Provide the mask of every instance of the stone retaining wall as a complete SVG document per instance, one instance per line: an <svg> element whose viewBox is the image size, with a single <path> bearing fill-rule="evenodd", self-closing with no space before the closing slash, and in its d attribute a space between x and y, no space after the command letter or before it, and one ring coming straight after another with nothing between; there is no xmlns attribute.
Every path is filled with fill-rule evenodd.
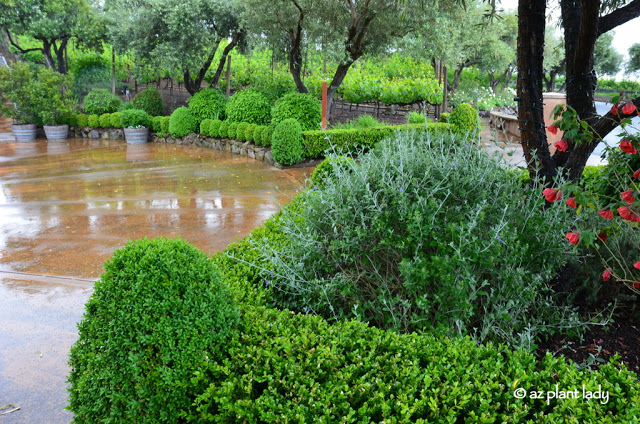
<svg viewBox="0 0 640 424"><path fill-rule="evenodd" d="M81 127L70 127L69 132L69 138L80 138L103 139L108 139L115 140L119 139L124 140L125 138L123 129L117 129L113 128L105 129L101 128Z"/></svg>

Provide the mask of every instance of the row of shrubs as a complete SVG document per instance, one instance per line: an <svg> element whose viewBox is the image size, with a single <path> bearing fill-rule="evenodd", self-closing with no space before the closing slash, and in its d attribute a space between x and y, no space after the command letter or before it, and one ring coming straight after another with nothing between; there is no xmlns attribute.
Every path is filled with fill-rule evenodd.
<svg viewBox="0 0 640 424"><path fill-rule="evenodd" d="M530 351L531 343L576 322L573 314L545 284L572 252L557 229L572 225L571 216L545 207L538 190L523 189L519 180L461 138L401 134L362 156L359 164L333 155L319 166L309 182L311 186L250 235L210 258L182 240L132 241L109 261L89 303L70 357L70 408L77 422L361 423L370 422L405 423L633 423L640 417L640 391L637 376L614 362L592 371L548 354L540 362ZM606 399L583 399L583 391L606 393ZM562 399L552 398L576 390L578 395ZM398 317L410 325L397 326ZM384 282L403 282L386 288Z"/></svg>
<svg viewBox="0 0 640 424"><path fill-rule="evenodd" d="M131 102L124 102L117 96L105 89L96 88L90 91L83 99L83 109L87 115L96 115L101 116L104 114L109 114L127 109L137 109L144 110L149 116L158 116L164 114L164 108L161 95L154 87L148 86L147 88L136 95Z"/></svg>

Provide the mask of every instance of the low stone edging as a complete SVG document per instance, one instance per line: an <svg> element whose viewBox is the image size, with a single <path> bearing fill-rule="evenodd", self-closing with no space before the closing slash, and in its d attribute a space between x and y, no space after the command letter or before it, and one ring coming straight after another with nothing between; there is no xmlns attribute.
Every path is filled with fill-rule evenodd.
<svg viewBox="0 0 640 424"><path fill-rule="evenodd" d="M102 139L106 139L115 140L120 139L124 140L125 138L123 129L111 128L103 129L105 128L77 127L69 127L69 138L81 138Z"/></svg>

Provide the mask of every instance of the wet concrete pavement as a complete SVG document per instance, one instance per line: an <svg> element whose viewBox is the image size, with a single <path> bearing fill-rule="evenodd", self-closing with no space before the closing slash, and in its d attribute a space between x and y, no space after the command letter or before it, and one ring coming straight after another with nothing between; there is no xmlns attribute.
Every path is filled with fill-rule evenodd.
<svg viewBox="0 0 640 424"><path fill-rule="evenodd" d="M1 423L68 423L72 415L62 409L66 404L67 357L69 348L76 338L76 323L80 320L93 283L102 272L102 265L116 249L123 246L129 239L179 236L209 253L221 250L237 238L244 236L278 210L301 185L311 168L280 170L263 163L228 153L193 147L156 144L128 145L121 141L74 139L61 143L18 143L5 139L0 142L0 312L0 406L11 402L22 409L0 417Z"/></svg>

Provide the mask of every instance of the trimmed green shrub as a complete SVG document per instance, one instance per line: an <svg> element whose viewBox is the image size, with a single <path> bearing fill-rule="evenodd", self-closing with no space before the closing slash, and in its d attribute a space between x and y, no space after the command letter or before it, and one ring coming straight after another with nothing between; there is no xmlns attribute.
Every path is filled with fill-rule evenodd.
<svg viewBox="0 0 640 424"><path fill-rule="evenodd" d="M348 121L344 123L339 123L331 128L334 129L353 129L357 128L359 129L377 127L387 125L377 121L372 115L364 114L355 119Z"/></svg>
<svg viewBox="0 0 640 424"><path fill-rule="evenodd" d="M88 115L80 113L76 115L76 120L77 126L82 127L87 127L88 125Z"/></svg>
<svg viewBox="0 0 640 424"><path fill-rule="evenodd" d="M143 110L137 109L128 109L120 112L120 119L123 128L150 127L151 118L148 113Z"/></svg>
<svg viewBox="0 0 640 424"><path fill-rule="evenodd" d="M99 126L102 128L110 128L111 126L111 115L110 113L106 113L99 116Z"/></svg>
<svg viewBox="0 0 640 424"><path fill-rule="evenodd" d="M468 146L465 138L439 137L404 132L380 143L356 164L349 161L334 164L331 177L325 178L323 189L303 192L305 207L300 214L283 214L283 231L290 239L280 250L265 249L265 256L273 262L272 293L279 307L301 312L312 311L330 320L355 317L378 327L406 332L425 331L447 336L470 335L480 342L495 341L529 349L538 341L564 329L579 333L579 320L572 310L561 306L547 284L574 253L558 228L571 228L576 219L558 208L546 208L538 190L523 190L519 182L479 148ZM273 158L278 161L275 128Z"/></svg>
<svg viewBox="0 0 640 424"><path fill-rule="evenodd" d="M254 140L254 133L257 126L253 124L249 124L245 130L245 133L244 138L246 141L253 142Z"/></svg>
<svg viewBox="0 0 640 424"><path fill-rule="evenodd" d="M232 95L226 106L226 115L227 119L233 122L245 122L260 125L268 124L271 118L270 114L271 108L271 104L267 98L261 93L250 90L245 90Z"/></svg>
<svg viewBox="0 0 640 424"><path fill-rule="evenodd" d="M480 122L478 112L470 105L466 103L462 103L455 108L448 119L448 123L451 124L453 131L459 134L468 134L474 137L478 137L480 130Z"/></svg>
<svg viewBox="0 0 640 424"><path fill-rule="evenodd" d="M265 146L271 146L271 140L274 127L273 125L267 125L263 130L261 136L262 145Z"/></svg>
<svg viewBox="0 0 640 424"><path fill-rule="evenodd" d="M413 111L412 111L408 114L407 119L407 123L410 124L424 124L428 121L427 120L426 116L420 113Z"/></svg>
<svg viewBox="0 0 640 424"><path fill-rule="evenodd" d="M164 116L166 117L162 117L161 126L161 131L163 135L168 135L169 133L170 116Z"/></svg>
<svg viewBox="0 0 640 424"><path fill-rule="evenodd" d="M110 126L114 128L122 128L121 113L119 112L115 112L111 114L110 121Z"/></svg>
<svg viewBox="0 0 640 424"><path fill-rule="evenodd" d="M260 307L246 307L243 313L243 332L227 344L222 361L211 364L211 370L196 377L196 382L209 385L198 397L188 418L189 422L244 423L282 422L287 423L532 423L539 424L577 423L600 424L635 423L640 412L640 391L637 377L622 366L620 371L615 364L603 365L599 371L579 370L572 364L548 354L539 362L530 352L510 350L501 345L477 345L469 339L451 340L416 334L400 334L369 327L357 321L340 321L332 325L318 317ZM546 400L547 393L554 393L576 389L581 398ZM608 401L582 398L583 383L587 392L608 394ZM513 395L525 390L524 400ZM542 399L533 398L540 390Z"/></svg>
<svg viewBox="0 0 640 424"><path fill-rule="evenodd" d="M451 114L447 112L443 112L442 114L441 112L440 118L438 122L443 123L448 123Z"/></svg>
<svg viewBox="0 0 640 424"><path fill-rule="evenodd" d="M210 124L214 121L211 119L205 119L200 123L199 130L200 130L200 134L207 136L209 134L209 130Z"/></svg>
<svg viewBox="0 0 640 424"><path fill-rule="evenodd" d="M266 127L267 126L256 126L254 130L252 135L253 141L256 145L260 146L263 144L262 141L262 133Z"/></svg>
<svg viewBox="0 0 640 424"><path fill-rule="evenodd" d="M351 164L355 162L351 157L341 156L329 156L318 165L314 170L309 180L309 185L312 187L323 187L325 179L333 177L334 173L334 167L339 166L346 168L346 162L350 162Z"/></svg>
<svg viewBox="0 0 640 424"><path fill-rule="evenodd" d="M133 98L132 102L133 108L143 110L148 113L152 117L164 115L164 109L162 97L156 88L148 85L144 90L140 92Z"/></svg>
<svg viewBox="0 0 640 424"><path fill-rule="evenodd" d="M227 130L227 137L231 139L235 139L236 137L236 130L239 123L237 122L230 122L228 127Z"/></svg>
<svg viewBox="0 0 640 424"><path fill-rule="evenodd" d="M77 124L77 115L74 113L66 113L61 115L57 118L57 120L58 124L63 125L67 124L71 127L76 126Z"/></svg>
<svg viewBox="0 0 640 424"><path fill-rule="evenodd" d="M207 88L200 91L187 100L190 111L197 121L199 123L206 119L224 119L225 115L225 109L227 102L226 96L219 90L212 88Z"/></svg>
<svg viewBox="0 0 640 424"><path fill-rule="evenodd" d="M88 118L87 122L89 127L94 128L99 128L100 124L99 123L99 116L95 114L91 114L93 115L89 115Z"/></svg>
<svg viewBox="0 0 640 424"><path fill-rule="evenodd" d="M320 125L322 117L322 113L321 106L318 100L309 94L297 93L289 93L276 102L271 112L272 122L274 126L283 121L292 118L297 120L303 130L315 130L320 129Z"/></svg>
<svg viewBox="0 0 640 424"><path fill-rule="evenodd" d="M83 99L83 106L86 113L90 115L101 115L105 113L112 113L118 111L118 108L122 103L119 97L112 94L109 90L97 88L90 91Z"/></svg>
<svg viewBox="0 0 640 424"><path fill-rule="evenodd" d="M105 264L105 271L95 286L82 320L78 326L80 339L70 348L69 405L76 422L144 423L183 422L183 416L190 410L197 394L202 393L208 384L192 379L208 368L221 354L239 322L239 312L230 290L224 283L220 271L204 253L178 238L131 241Z"/></svg>
<svg viewBox="0 0 640 424"><path fill-rule="evenodd" d="M304 159L303 152L303 146L302 129L297 120L291 118L283 121L276 125L272 135L272 154L274 161L284 165L292 165L300 162Z"/></svg>
<svg viewBox="0 0 640 424"><path fill-rule="evenodd" d="M151 119L151 130L158 135L162 135L163 134L162 127L162 122L165 117L161 116L156 116Z"/></svg>
<svg viewBox="0 0 640 424"><path fill-rule="evenodd" d="M198 130L198 127L195 119L187 107L179 107L171 114L169 122L169 133L174 137L183 137Z"/></svg>
<svg viewBox="0 0 640 424"><path fill-rule="evenodd" d="M235 135L236 137L235 138L239 141L246 141L245 134L246 130L249 125L248 123L244 122L240 122L236 127Z"/></svg>
<svg viewBox="0 0 640 424"><path fill-rule="evenodd" d="M131 101L126 101L128 102L124 102L119 106L117 111L120 112L125 110L134 109L136 109Z"/></svg>
<svg viewBox="0 0 640 424"><path fill-rule="evenodd" d="M223 138L228 138L228 130L230 122L225 120L226 121L221 121L221 122L218 128L219 137L225 139Z"/></svg>
<svg viewBox="0 0 640 424"><path fill-rule="evenodd" d="M222 121L218 119L213 119L215 120L212 120L209 126L208 132L208 136L216 138L220 138L220 131L219 131Z"/></svg>

